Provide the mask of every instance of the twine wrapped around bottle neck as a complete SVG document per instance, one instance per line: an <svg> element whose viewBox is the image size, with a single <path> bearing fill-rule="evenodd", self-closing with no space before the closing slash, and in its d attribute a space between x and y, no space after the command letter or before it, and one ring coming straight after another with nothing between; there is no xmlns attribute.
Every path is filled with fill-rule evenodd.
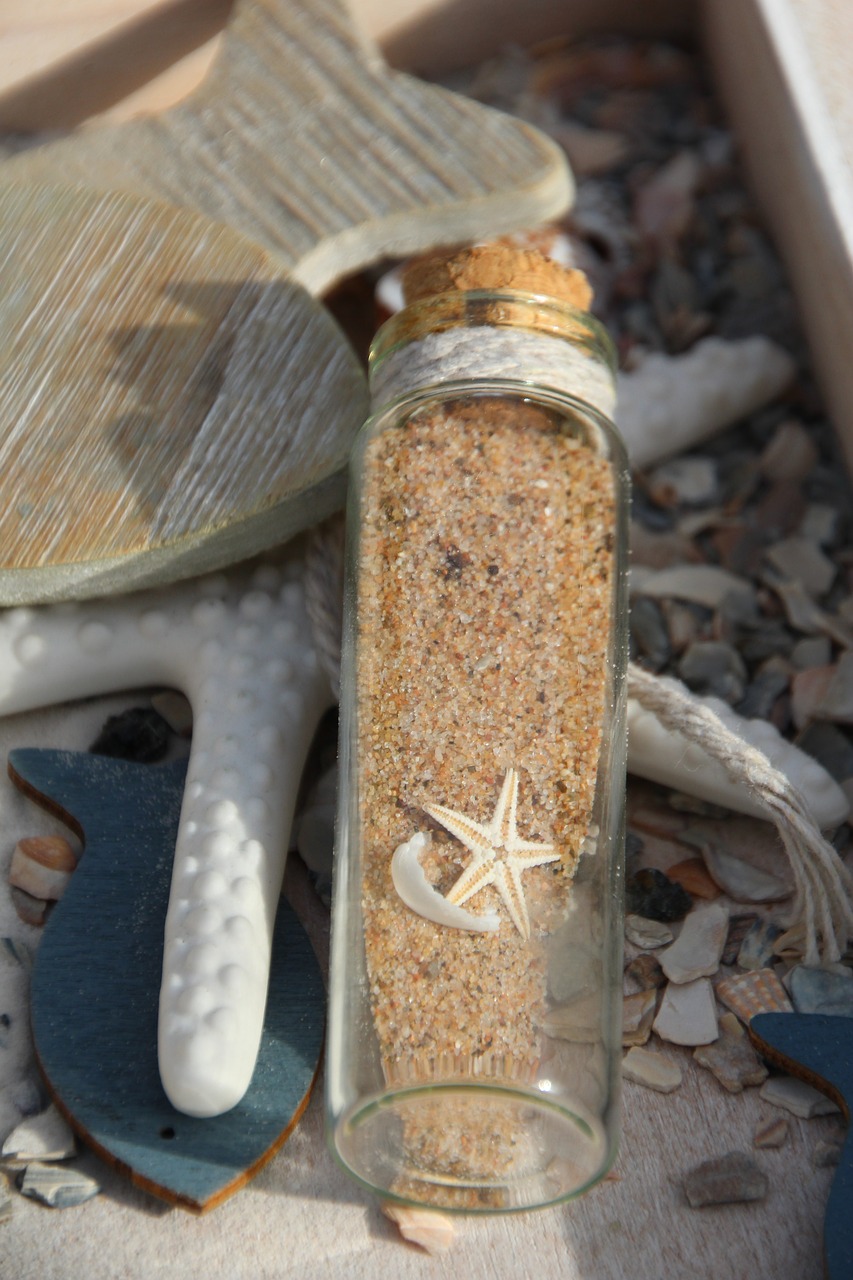
<svg viewBox="0 0 853 1280"><path fill-rule="evenodd" d="M420 389L461 382L513 383L560 392L589 405L608 418L612 417L615 404L615 384L611 372L592 356L559 337L511 329L494 329L484 325L471 328L455 328L429 334L392 353L371 372L370 386L373 411Z"/></svg>

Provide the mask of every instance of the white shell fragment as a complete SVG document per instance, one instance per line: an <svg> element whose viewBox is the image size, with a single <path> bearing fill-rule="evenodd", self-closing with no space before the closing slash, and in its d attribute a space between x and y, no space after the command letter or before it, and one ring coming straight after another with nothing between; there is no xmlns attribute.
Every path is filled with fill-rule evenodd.
<svg viewBox="0 0 853 1280"><path fill-rule="evenodd" d="M493 912L477 915L451 903L429 883L419 861L421 855L431 842L427 833L419 832L395 849L391 863L391 876L396 891L401 899L412 911L433 922L445 926L469 931L488 932L498 930L500 922L497 913Z"/></svg>
<svg viewBox="0 0 853 1280"><path fill-rule="evenodd" d="M779 1107L802 1119L810 1119L817 1116L837 1113L840 1109L831 1099L804 1081L791 1076L771 1076L761 1087L759 1096L768 1104Z"/></svg>
<svg viewBox="0 0 853 1280"><path fill-rule="evenodd" d="M31 1162L27 1166L18 1184L22 1195L54 1208L60 1209L78 1206L97 1195L101 1189L97 1181L76 1169L61 1165L57 1166Z"/></svg>
<svg viewBox="0 0 853 1280"><path fill-rule="evenodd" d="M623 1059L622 1066L622 1074L623 1078L659 1092L666 1093L673 1092L682 1083L682 1073L679 1064L659 1053L639 1047L632 1047Z"/></svg>
<svg viewBox="0 0 853 1280"><path fill-rule="evenodd" d="M739 812L766 819L769 813L744 789L731 782L722 765L700 747L677 732L663 727L653 712L644 708L636 699L628 699L628 771L644 778ZM788 778L804 799L816 823L823 829L835 827L845 820L850 810L850 804L843 790L817 761L786 740L769 721L739 717L727 704L713 697L697 699L712 709L729 729L766 755L771 764Z"/></svg>
<svg viewBox="0 0 853 1280"><path fill-rule="evenodd" d="M717 972L727 935L729 915L728 908L718 903L712 902L694 907L685 918L680 934L673 944L660 953L659 960L663 970L670 982L681 983L691 982L698 978L712 976Z"/></svg>
<svg viewBox="0 0 853 1280"><path fill-rule="evenodd" d="M54 836L26 837L18 841L14 849L9 874L10 884L39 899L53 901L61 899L76 865L76 859L70 844L64 837Z"/></svg>
<svg viewBox="0 0 853 1280"><path fill-rule="evenodd" d="M409 1242L417 1245L432 1255L446 1253L454 1243L455 1229L452 1220L446 1215L433 1210L389 1203L383 1203L381 1207L383 1213L388 1219L396 1224L402 1237Z"/></svg>
<svg viewBox="0 0 853 1280"><path fill-rule="evenodd" d="M682 355L647 354L634 370L619 375L616 419L633 467L644 467L686 449L720 431L779 396L793 379L797 367L790 355L767 338L758 335L735 341L711 337L698 341L690 351Z"/></svg>
<svg viewBox="0 0 853 1280"><path fill-rule="evenodd" d="M55 1106L51 1104L45 1111L24 1120L7 1136L2 1147L3 1159L24 1163L32 1161L60 1161L76 1155L76 1143L72 1130Z"/></svg>
<svg viewBox="0 0 853 1280"><path fill-rule="evenodd" d="M653 1028L660 1038L681 1045L696 1046L712 1043L718 1037L718 1022L713 990L708 978L699 978L692 982L683 984L670 983L666 988Z"/></svg>

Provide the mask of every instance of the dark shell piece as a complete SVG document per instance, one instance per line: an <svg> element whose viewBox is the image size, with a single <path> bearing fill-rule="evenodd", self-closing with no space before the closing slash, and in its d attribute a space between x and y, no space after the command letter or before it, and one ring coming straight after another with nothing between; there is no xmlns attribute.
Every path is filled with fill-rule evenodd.
<svg viewBox="0 0 853 1280"><path fill-rule="evenodd" d="M134 707L108 718L96 739L88 750L92 753L139 763L153 763L163 759L168 749L171 730L165 719L151 707Z"/></svg>
<svg viewBox="0 0 853 1280"><path fill-rule="evenodd" d="M626 910L630 913L661 922L668 923L682 919L692 907L692 899L689 893L659 870L652 868L644 868L630 876L626 885Z"/></svg>

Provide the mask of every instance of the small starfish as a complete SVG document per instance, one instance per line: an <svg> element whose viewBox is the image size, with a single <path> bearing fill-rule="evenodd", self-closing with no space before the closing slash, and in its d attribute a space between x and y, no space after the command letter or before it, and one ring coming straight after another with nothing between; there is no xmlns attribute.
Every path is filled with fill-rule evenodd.
<svg viewBox="0 0 853 1280"><path fill-rule="evenodd" d="M532 867L560 860L560 855L552 845L530 842L518 838L516 822L518 787L518 775L513 767L506 774L498 800L490 822L486 826L442 805L423 805L424 811L460 840L474 857L446 895L448 902L460 905L486 886L494 885L504 902L513 921L523 938L530 937L530 923L521 881L521 872ZM497 857L502 850L505 856Z"/></svg>

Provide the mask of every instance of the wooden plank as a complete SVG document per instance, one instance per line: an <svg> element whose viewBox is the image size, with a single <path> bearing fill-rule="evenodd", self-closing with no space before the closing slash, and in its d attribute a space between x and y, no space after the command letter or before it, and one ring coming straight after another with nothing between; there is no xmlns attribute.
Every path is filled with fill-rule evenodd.
<svg viewBox="0 0 853 1280"><path fill-rule="evenodd" d="M55 813L84 840L84 854L44 931L32 977L31 1001L34 1040L39 1062L54 1100L86 1143L143 1189L195 1213L210 1210L242 1187L281 1148L304 1110L316 1076L323 1041L325 996L322 979L306 933L285 903L278 911L263 1036L252 1082L240 1104L224 1115L200 1120L179 1113L168 1101L157 1070L157 1023L162 944L178 821L183 798L186 760L151 767L91 754L35 749L10 753L11 780L37 804Z"/></svg>
<svg viewBox="0 0 853 1280"><path fill-rule="evenodd" d="M0 327L11 337L0 350L0 496L0 600L6 604L105 594L207 571L280 543L341 505L349 446L366 410L366 387L356 358L324 309L281 271L263 248L223 226L185 210L120 194L8 187L0 190L0 260L4 261Z"/></svg>
<svg viewBox="0 0 853 1280"><path fill-rule="evenodd" d="M704 0L702 7L703 37L724 102L741 147L747 172L790 273L820 383L850 467L853 467L853 365L849 353L849 336L853 330L853 16L853 8L843 0L756 0L735 4L722 0Z"/></svg>

